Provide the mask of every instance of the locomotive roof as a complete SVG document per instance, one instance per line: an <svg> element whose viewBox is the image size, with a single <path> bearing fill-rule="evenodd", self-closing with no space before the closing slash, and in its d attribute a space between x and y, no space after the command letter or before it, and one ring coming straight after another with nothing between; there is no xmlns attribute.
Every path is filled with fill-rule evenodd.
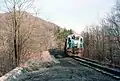
<svg viewBox="0 0 120 81"><path fill-rule="evenodd" d="M78 34L70 34L72 35L68 35L67 39L68 38L70 37L70 38L74 35L76 37L84 38L80 35Z"/></svg>

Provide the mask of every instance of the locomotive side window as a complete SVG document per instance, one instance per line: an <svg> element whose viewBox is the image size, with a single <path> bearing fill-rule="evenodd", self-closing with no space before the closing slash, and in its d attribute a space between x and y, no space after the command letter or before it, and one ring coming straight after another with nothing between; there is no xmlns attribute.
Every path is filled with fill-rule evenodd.
<svg viewBox="0 0 120 81"><path fill-rule="evenodd" d="M80 41L82 42L83 40L81 37Z"/></svg>
<svg viewBox="0 0 120 81"><path fill-rule="evenodd" d="M71 42L70 36L68 39L68 42Z"/></svg>
<svg viewBox="0 0 120 81"><path fill-rule="evenodd" d="M75 39L75 35L74 36L73 34L72 39Z"/></svg>

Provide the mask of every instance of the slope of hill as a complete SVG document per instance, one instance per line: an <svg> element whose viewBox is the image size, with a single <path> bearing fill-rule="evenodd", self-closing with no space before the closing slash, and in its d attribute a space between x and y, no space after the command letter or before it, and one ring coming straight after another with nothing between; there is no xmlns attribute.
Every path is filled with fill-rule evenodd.
<svg viewBox="0 0 120 81"><path fill-rule="evenodd" d="M30 33L31 32L30 36L29 45L28 45L32 52L33 51L39 51L46 50L50 48L55 48L57 46L55 41L54 38L55 40L54 32L58 29L56 28L60 28L60 27L50 22L48 22L40 18L32 16L32 15L26 12L24 12L24 13L21 25L21 31L22 29L21 33L24 33L28 31L28 29ZM10 21L9 22L7 21L10 20L10 16L11 18L10 13L3 13L5 14L0 14L0 29L1 37L5 37L6 38L11 36L7 36L9 35L7 34L11 32L9 31L11 27L10 28L11 24ZM0 38L1 42L7 40L5 39L1 39Z"/></svg>
<svg viewBox="0 0 120 81"><path fill-rule="evenodd" d="M26 12L21 12L24 14L21 17L21 21L22 19L20 26L20 37L23 38L19 40L22 40L24 42L25 39L25 45L22 46L22 52L24 51L27 54L25 55L40 53L42 51L54 48L58 47L57 46L57 44L55 38L55 33L59 27L61 29L60 27L55 24L52 23L44 20L40 18L34 16ZM2 75L6 73L15 67L16 67L14 62L15 60L13 50L13 38L14 34L12 28L13 28L12 17L12 13L4 13L0 14L0 73L1 71L0 75ZM22 55L22 60L25 58L23 58L24 56ZM20 53L22 54L23 54L24 53ZM18 17L19 19L19 16Z"/></svg>

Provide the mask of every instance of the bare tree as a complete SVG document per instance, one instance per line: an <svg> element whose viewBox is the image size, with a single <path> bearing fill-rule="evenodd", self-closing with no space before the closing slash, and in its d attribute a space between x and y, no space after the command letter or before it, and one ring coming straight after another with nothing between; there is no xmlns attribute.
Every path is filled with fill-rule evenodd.
<svg viewBox="0 0 120 81"><path fill-rule="evenodd" d="M7 8L9 15L10 13L9 17L8 21L7 21L9 29L10 29L11 35L11 40L10 40L12 43L11 47L9 47L14 49L10 50L10 54L13 53L14 55L13 54L15 65L18 66L21 59L20 57L22 56L20 55L26 53L27 49L24 48L27 47L27 39L28 41L31 33L30 29L29 31L29 27L33 26L34 25L29 25L28 29L25 31L23 31L22 23L23 23L25 22L24 17L26 17L25 10L31 7L32 7L33 3L34 0L5 0L5 7Z"/></svg>
<svg viewBox="0 0 120 81"><path fill-rule="evenodd" d="M120 64L120 59L119 61L120 56L119 51L120 53L120 3L118 0L115 7L114 5L114 9L113 7L111 13L107 14L107 17L101 20L100 25L96 26L92 25L92 29L91 26L87 27L86 30L88 31L85 31L83 35L85 43L85 55L83 56L90 58L107 63L111 65Z"/></svg>

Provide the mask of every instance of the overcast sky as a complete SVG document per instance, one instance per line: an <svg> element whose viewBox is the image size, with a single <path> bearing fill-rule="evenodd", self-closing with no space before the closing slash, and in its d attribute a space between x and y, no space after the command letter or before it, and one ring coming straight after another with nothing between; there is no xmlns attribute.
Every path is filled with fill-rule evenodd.
<svg viewBox="0 0 120 81"><path fill-rule="evenodd" d="M105 14L109 13L112 7L115 5L116 1L117 0L36 0L35 5L38 8L36 9L40 9L40 12L39 17L40 17L44 19L52 22L62 27L65 27L70 29L70 28L78 32L80 32L88 25L90 25L97 22L102 18L103 18Z"/></svg>

